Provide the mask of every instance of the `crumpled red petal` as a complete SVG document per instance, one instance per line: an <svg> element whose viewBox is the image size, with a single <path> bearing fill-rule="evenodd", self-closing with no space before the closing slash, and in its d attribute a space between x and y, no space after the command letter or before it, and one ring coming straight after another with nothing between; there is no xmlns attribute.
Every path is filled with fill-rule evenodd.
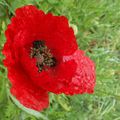
<svg viewBox="0 0 120 120"><path fill-rule="evenodd" d="M64 88L63 92L66 94L72 94L70 95L76 94L80 94L87 93L92 94L94 92L95 82L96 82L95 79L96 79L95 76L95 65L94 63L89 57L85 56L84 52L81 50L77 50L73 55L69 56L65 56L64 58L65 62L66 60L69 61L69 59L74 59L77 65L77 68L75 73L73 77L72 76L72 81L65 87L67 88Z"/></svg>
<svg viewBox="0 0 120 120"><path fill-rule="evenodd" d="M20 101L20 103L29 108L39 111L43 110L43 109L48 107L49 105L48 92L45 90L39 87L39 88L32 83L32 82L27 75L27 74L24 73L26 72L22 70L24 69L20 69L20 66L15 66L12 68L8 68L8 77L10 80L12 85L11 89L11 93Z"/></svg>
<svg viewBox="0 0 120 120"><path fill-rule="evenodd" d="M14 86L11 88L11 92L15 97L16 95L17 100L19 100L19 102L25 106L25 107L39 111L44 110L42 109L48 108L49 105L49 101L47 92L42 89L35 90L30 88L29 89L25 87L21 86L23 87L18 86Z"/></svg>
<svg viewBox="0 0 120 120"><path fill-rule="evenodd" d="M69 55L73 53L77 48L76 38L75 38L73 30L71 27L69 27L68 21L66 17L64 16L54 16L50 13L46 14L42 11L37 9L35 6L29 5L17 9L15 17L12 18L11 23L9 29L10 32L15 35L19 34L19 32L23 31L27 31L32 39L31 41L27 40L27 42L25 39L24 43L28 43L31 42L31 43L35 40L43 40L45 41L47 46L50 48L53 53L53 54L60 55ZM59 47L56 45L57 43L59 46ZM14 39L15 38L11 39L14 40Z"/></svg>
<svg viewBox="0 0 120 120"><path fill-rule="evenodd" d="M64 93L69 95L80 94L87 93L92 94L94 92L95 82L95 66L93 61L85 55L83 51L79 50L78 50L72 55L68 56L64 56L63 60L64 62L67 66L63 67L63 69L60 69L62 74L58 73L61 75L57 78L56 78L54 82L49 82L42 86L43 87L47 89L45 90L48 90L57 94ZM63 78L60 76L66 76L64 75L69 76L69 78L65 77ZM74 60L74 62L70 62ZM77 64L72 64L75 63ZM68 64L69 63L71 64Z"/></svg>

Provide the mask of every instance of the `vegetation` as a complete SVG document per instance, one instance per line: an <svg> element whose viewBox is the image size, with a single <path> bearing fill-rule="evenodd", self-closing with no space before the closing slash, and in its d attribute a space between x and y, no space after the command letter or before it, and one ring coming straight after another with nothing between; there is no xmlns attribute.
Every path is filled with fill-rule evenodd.
<svg viewBox="0 0 120 120"><path fill-rule="evenodd" d="M42 120L46 119L51 120L120 120L120 0L0 0L0 120ZM96 64L96 85L94 94L92 95L87 94L71 96L59 95L50 94L50 104L49 108L40 113L41 117L37 117L37 113L32 111L28 112L23 108L21 109L15 100L10 97L10 93L8 91L8 87L7 70L3 65L2 61L4 57L1 52L6 39L5 38L4 32L7 26L10 22L10 19L14 14L15 9L24 5L29 5L27 4L32 4L37 6L38 8L44 10L47 14L47 12L51 12L57 15L64 15L68 18L70 23L78 30L76 37L79 45L79 48L86 51L86 53L90 58L94 60Z"/></svg>

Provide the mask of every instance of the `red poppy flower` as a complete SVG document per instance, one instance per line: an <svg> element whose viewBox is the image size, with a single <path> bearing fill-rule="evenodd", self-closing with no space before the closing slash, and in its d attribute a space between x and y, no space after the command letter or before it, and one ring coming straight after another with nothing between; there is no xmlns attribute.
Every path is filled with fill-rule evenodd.
<svg viewBox="0 0 120 120"><path fill-rule="evenodd" d="M29 5L16 9L15 16L11 19L11 23L9 24L5 33L7 40L4 46L3 53L6 57L3 64L7 67L8 71L8 77L12 85L11 89L11 93L25 106L29 108L37 110L41 110L48 107L49 103L48 92L52 92L57 94L64 93L69 95L87 93L93 93L94 88L95 84L95 71L94 64L89 58L85 56L83 51L79 50L76 41L73 30L69 25L67 18L63 16L54 16L50 13L46 14L42 11L38 10L35 6Z"/></svg>

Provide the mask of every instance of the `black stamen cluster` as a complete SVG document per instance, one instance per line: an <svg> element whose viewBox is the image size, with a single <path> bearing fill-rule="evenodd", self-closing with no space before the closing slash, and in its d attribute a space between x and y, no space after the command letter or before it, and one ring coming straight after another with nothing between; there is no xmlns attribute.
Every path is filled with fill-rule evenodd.
<svg viewBox="0 0 120 120"><path fill-rule="evenodd" d="M45 42L41 40L37 40L33 42L33 47L31 49L31 58L36 58L36 62L37 60L36 65L38 67L38 71L41 72L44 68L44 70L48 67L54 67L56 64L56 60L54 56L53 58L53 56L50 52L50 51L47 47L46 45L45 47Z"/></svg>

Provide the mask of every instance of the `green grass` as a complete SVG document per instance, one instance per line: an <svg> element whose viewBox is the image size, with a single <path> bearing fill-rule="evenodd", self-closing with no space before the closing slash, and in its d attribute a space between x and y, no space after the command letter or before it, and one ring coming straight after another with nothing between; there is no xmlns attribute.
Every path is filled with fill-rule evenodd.
<svg viewBox="0 0 120 120"><path fill-rule="evenodd" d="M50 107L41 113L50 120L120 120L120 0L0 0L0 49L1 51L5 41L4 32L8 23L10 23L10 19L14 14L14 10L19 7L24 5L31 4L36 5L40 9L44 10L46 12L51 12L57 15L64 15L68 18L70 23L76 25L78 29L78 32L76 36L80 49L85 50L87 55L91 57L95 61L96 65L96 82L95 93L92 95L84 94L86 95L78 95L72 96L58 95L50 94ZM7 91L7 85L8 81L7 76L7 71L4 67L2 63L4 57L0 51L0 120L43 120L31 115L18 108L12 100L11 100Z"/></svg>

